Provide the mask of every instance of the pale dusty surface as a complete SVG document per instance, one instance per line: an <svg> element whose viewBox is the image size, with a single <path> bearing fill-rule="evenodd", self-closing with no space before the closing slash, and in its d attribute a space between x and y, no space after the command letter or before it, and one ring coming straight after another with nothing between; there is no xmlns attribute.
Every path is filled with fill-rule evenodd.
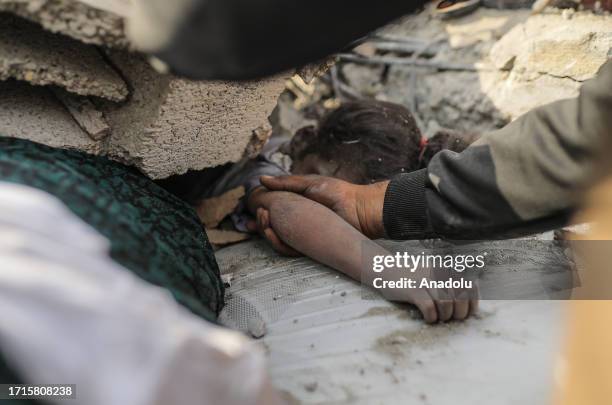
<svg viewBox="0 0 612 405"><path fill-rule="evenodd" d="M0 11L9 11L40 24L46 29L52 32L65 34L85 43L123 48L129 47L129 43L124 34L124 20L118 13L127 13L129 8L128 1L112 0L101 0L98 8L90 7L91 1L82 2L77 0L0 0Z"/></svg>
<svg viewBox="0 0 612 405"><path fill-rule="evenodd" d="M0 80L12 78L26 81L34 85L56 85L76 94L101 97L116 101L124 100L128 94L128 89L126 84L121 78L104 60L102 56L96 48L88 46L67 37L52 34L42 29L36 24L12 16L8 14L0 13Z"/></svg>
<svg viewBox="0 0 612 405"><path fill-rule="evenodd" d="M247 332L249 323L257 321L265 323L267 331L261 342L268 355L270 372L274 383L293 403L333 404L342 403L358 404L505 405L517 404L542 405L549 403L556 357L562 337L563 303L551 301L482 301L480 316L466 322L428 326L416 318L414 310L396 306L380 299L364 299L360 285L325 267L303 258L284 258L276 255L259 242L248 242L221 250L216 254L222 273L233 274L232 285L227 292L228 305L219 319L226 324Z"/></svg>

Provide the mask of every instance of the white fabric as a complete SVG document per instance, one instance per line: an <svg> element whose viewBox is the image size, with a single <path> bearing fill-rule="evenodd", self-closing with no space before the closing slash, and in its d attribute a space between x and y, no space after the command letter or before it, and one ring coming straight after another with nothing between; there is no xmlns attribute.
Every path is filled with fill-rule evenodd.
<svg viewBox="0 0 612 405"><path fill-rule="evenodd" d="M77 400L70 403L91 405L244 404L255 404L265 384L264 354L242 334L218 327L195 316L176 303L167 291L145 283L108 258L108 241L74 215L58 200L43 192L27 187L0 182L0 348L9 363L30 383L51 383L76 384Z"/></svg>

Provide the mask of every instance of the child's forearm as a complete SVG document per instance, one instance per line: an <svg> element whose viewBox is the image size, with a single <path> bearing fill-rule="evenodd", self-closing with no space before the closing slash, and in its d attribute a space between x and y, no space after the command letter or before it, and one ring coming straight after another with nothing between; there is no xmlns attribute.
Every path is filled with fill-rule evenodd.
<svg viewBox="0 0 612 405"><path fill-rule="evenodd" d="M260 195L259 203L270 211L271 227L284 242L296 250L318 261L344 273L355 280L361 280L362 250L366 244L372 245L371 250L386 252L366 237L331 210L318 203L296 194L283 192L267 192Z"/></svg>
<svg viewBox="0 0 612 405"><path fill-rule="evenodd" d="M254 213L260 206L269 211L269 225L277 236L286 244L313 259L329 266L366 285L372 285L375 277L379 277L378 273L374 273L371 268L362 262L365 250L368 257L389 255L389 252L369 239L331 210L316 202L296 194L285 192L269 192L264 190L256 195L249 204ZM477 311L477 299L470 298L470 300L436 299L436 304L426 289L378 288L379 292L386 298L392 301L407 302L415 304L423 314L426 322L446 321L452 318L462 319Z"/></svg>

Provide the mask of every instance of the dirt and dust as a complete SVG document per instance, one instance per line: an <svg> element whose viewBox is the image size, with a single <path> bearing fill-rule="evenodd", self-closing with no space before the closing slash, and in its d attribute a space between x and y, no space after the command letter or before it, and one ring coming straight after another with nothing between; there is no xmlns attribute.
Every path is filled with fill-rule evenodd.
<svg viewBox="0 0 612 405"><path fill-rule="evenodd" d="M416 329L400 329L392 332L377 339L372 348L376 351L388 355L396 359L407 357L414 348L425 349L425 350L437 348L446 344L449 340L462 335L468 330L473 330L484 337L491 338L507 338L516 342L515 338L504 336L503 332L485 327L482 321L493 314L486 312L462 322L451 322L432 325L421 325Z"/></svg>
<svg viewBox="0 0 612 405"><path fill-rule="evenodd" d="M422 132L429 137L442 127L470 133L484 133L500 127L537 106L563 98L576 96L581 83L594 75L607 58L612 47L612 18L611 14L547 8L539 15L530 15L529 9L501 10L482 7L467 16L442 21L433 14L434 2L420 13L406 17L372 35L351 54L342 54L332 72L312 82L307 93L293 89L298 97L281 99L285 103L292 100L297 104L282 106L280 124L290 120L296 109L304 118L315 119L344 100L367 98L396 102L409 107L418 120ZM285 123L284 128L289 132L292 126Z"/></svg>
<svg viewBox="0 0 612 405"><path fill-rule="evenodd" d="M381 306L379 307L373 307L360 316L360 318L363 318L375 316L395 316L399 319L421 319L422 317L416 308L404 308L397 306Z"/></svg>
<svg viewBox="0 0 612 405"><path fill-rule="evenodd" d="M459 334L464 330L469 327L470 321L459 323L446 323L432 326L424 325L417 329L397 330L390 333L377 339L374 345L373 349L377 351L391 356L395 358L403 357L407 356L412 348L417 347L427 349L437 347L444 345L447 340L452 338L453 335Z"/></svg>

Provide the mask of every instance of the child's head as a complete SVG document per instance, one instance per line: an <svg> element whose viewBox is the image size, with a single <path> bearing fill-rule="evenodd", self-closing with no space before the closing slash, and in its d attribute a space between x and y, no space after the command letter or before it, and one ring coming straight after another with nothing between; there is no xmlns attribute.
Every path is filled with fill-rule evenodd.
<svg viewBox="0 0 612 405"><path fill-rule="evenodd" d="M319 174L343 179L358 184L365 184L390 178L399 173L414 171L424 166L424 145L421 134L413 117L408 109L398 104L371 100L346 103L324 117L320 122L318 128L308 127L300 129L292 140L290 153L293 160L292 173L297 174ZM435 149L440 150L445 145L436 145Z"/></svg>

